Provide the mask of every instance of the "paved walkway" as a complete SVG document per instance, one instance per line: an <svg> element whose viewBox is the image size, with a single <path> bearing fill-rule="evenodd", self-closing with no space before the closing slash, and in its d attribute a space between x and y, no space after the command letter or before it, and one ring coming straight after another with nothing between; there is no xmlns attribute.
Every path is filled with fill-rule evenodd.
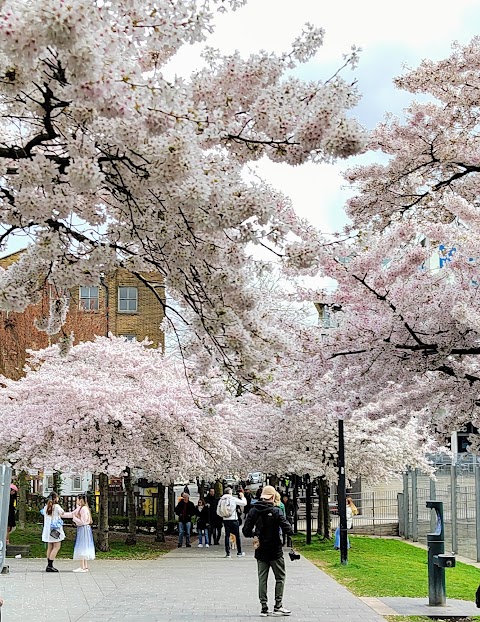
<svg viewBox="0 0 480 622"><path fill-rule="evenodd" d="M0 576L0 594L5 600L2 622L229 622L243 622L259 618L260 607L257 596L256 565L251 544L247 544L246 557L226 559L222 546L199 549L195 543L191 549L177 549L157 560L133 561L91 561L91 571L87 574L71 573L77 564L70 560L59 560L56 564L60 572L56 574L44 573L45 561L36 559L9 560L11 574ZM292 562L286 556L287 580L284 604L293 611L291 618L303 622L381 622L384 618L302 557L299 561ZM269 594L273 605L273 576L269 582Z"/></svg>

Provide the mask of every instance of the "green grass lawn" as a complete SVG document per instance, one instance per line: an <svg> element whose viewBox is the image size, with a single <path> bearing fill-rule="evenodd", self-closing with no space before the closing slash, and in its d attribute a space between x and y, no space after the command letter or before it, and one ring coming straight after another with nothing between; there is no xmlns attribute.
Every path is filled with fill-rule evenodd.
<svg viewBox="0 0 480 622"><path fill-rule="evenodd" d="M176 537L172 543L169 536L166 543L159 543L154 541L154 535L137 535L137 545L125 545L126 533L110 532L109 537L111 551L104 553L96 550L97 559L154 559L164 554L176 545ZM30 544L30 557L41 558L46 556L46 546L41 540L42 524L27 524L25 530L16 529L11 535L10 540L11 544ZM75 535L75 528L65 527L66 538L62 543L58 558L72 558Z"/></svg>
<svg viewBox="0 0 480 622"><path fill-rule="evenodd" d="M305 546L305 536L299 535L294 538L295 546L301 553L357 596L381 597L385 596L428 597L427 552L399 540L363 537L359 536L349 536L352 547L349 551L348 566L340 565L339 551L333 550L333 541L324 541L314 536L311 546ZM447 598L453 598L473 601L480 581L480 572L477 568L458 562L455 568L446 570L446 584Z"/></svg>

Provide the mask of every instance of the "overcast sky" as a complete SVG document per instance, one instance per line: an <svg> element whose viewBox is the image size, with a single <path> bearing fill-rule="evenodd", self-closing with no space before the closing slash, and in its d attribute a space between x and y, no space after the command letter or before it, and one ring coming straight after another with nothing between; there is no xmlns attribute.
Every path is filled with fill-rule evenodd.
<svg viewBox="0 0 480 622"><path fill-rule="evenodd" d="M405 71L404 66L415 68L423 58L438 60L450 55L452 41L467 43L480 32L480 3L476 0L459 0L448 5L434 0L404 0L400 3L388 3L383 0L343 0L339 2L327 2L320 0L249 0L248 4L237 12L222 15L217 19L218 27L207 43L228 53L238 49L245 56L260 49L280 52L289 50L289 44L301 32L303 24L308 21L326 30L324 45L315 58L295 73L306 79L328 78L342 63L342 54L348 52L353 44L362 48L359 67L355 72L346 73L357 78L362 101L353 113L365 127L371 129L382 119L387 111L400 115L411 100L410 94L396 90L392 83L393 78ZM326 231L336 231L346 222L343 207L349 191L344 188L340 172L353 164L373 160L376 155L370 154L335 165L307 165L295 167L262 161L259 166L259 173L291 197L298 212ZM183 50L171 69L186 76L190 70L199 66L199 45Z"/></svg>
<svg viewBox="0 0 480 622"><path fill-rule="evenodd" d="M228 13L217 17L217 29L207 43L228 54L238 48L243 56L260 49L280 52L290 50L289 45L301 31L304 23L308 21L326 30L325 44L315 58L296 73L306 79L320 79L329 77L342 63L342 54L348 52L352 43L363 48L358 69L354 73L363 99L354 113L365 127L372 128L381 120L387 111L400 115L411 99L409 94L393 89L392 79L404 71L403 66L416 67L423 58L440 59L449 55L452 41L466 43L477 34L480 24L480 3L476 0L457 0L447 6L437 0L404 0L400 3L388 3L383 0L343 0L339 2L325 2L321 0L250 0L246 6L234 13ZM263 161L257 166L261 175L291 197L298 212L325 231L338 231L346 221L343 207L349 191L342 187L341 171L360 161L370 160L376 156L368 155L335 165L306 165L295 168ZM199 45L184 49L172 63L170 71L186 76L194 69L199 67ZM13 243L8 250L13 250L22 244Z"/></svg>

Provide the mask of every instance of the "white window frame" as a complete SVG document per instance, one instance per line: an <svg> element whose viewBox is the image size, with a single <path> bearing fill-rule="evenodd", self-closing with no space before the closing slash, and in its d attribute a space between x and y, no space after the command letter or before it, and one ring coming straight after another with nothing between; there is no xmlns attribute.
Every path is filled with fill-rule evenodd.
<svg viewBox="0 0 480 622"><path fill-rule="evenodd" d="M85 311L99 311L99 286L80 286L79 291L79 306L80 310ZM88 296L82 296L82 290L88 289ZM91 301L96 301L95 308L91 309ZM82 305L82 301L88 301L88 306ZM96 290L96 296L92 296L92 290Z"/></svg>
<svg viewBox="0 0 480 622"><path fill-rule="evenodd" d="M134 334L122 334L119 336L126 338L127 341L136 341L137 339L136 335Z"/></svg>
<svg viewBox="0 0 480 622"><path fill-rule="evenodd" d="M82 491L82 477L78 475L74 475L71 479L72 479L72 491ZM77 479L79 481L79 485L77 487L75 484Z"/></svg>
<svg viewBox="0 0 480 622"><path fill-rule="evenodd" d="M133 286L118 286L118 312L127 314L138 313L138 288ZM128 309L122 309L121 306L122 301L126 301ZM135 308L133 309L130 308L130 303L135 300ZM123 296L122 295L122 290L126 290ZM132 291L134 291L135 295L131 296Z"/></svg>

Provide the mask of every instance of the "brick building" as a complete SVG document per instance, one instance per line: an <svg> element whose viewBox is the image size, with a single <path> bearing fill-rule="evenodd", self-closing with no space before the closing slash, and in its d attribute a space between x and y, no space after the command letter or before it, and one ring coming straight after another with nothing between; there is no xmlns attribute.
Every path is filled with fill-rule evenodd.
<svg viewBox="0 0 480 622"><path fill-rule="evenodd" d="M39 349L55 342L64 335L74 332L75 343L92 339L97 335L111 334L138 340L149 339L154 347L164 346L164 337L160 325L163 319L165 294L161 277L155 273L142 274L142 280L124 269L118 269L103 278L97 285L74 288L67 292L69 299L69 308L66 322L60 334L49 338L45 332L39 331L34 327L34 320L48 314L51 295L56 295L49 286L45 285L41 302L36 305L31 305L22 313L0 312L0 373L15 379L21 377L27 349ZM20 250L0 259L0 267L5 269L17 260L24 251ZM160 296L160 300L151 288Z"/></svg>
<svg viewBox="0 0 480 622"><path fill-rule="evenodd" d="M22 313L0 311L0 374L13 379L18 379L22 376L28 349L41 349L73 332L75 343L91 340L96 336L111 334L141 341L147 337L152 343L152 347L164 346L164 336L160 326L164 316L165 291L163 281L157 273L142 274L141 279L124 269L118 269L102 278L96 286L82 286L68 290L69 306L66 322L60 333L51 337L35 328L33 320L49 314L50 297L58 295L49 285L45 285L40 303L29 307ZM74 494L91 488L91 474L62 474L62 494ZM47 493L53 488L53 474L47 471L36 476L32 475L32 492ZM0 258L0 267L5 269L18 260L24 250Z"/></svg>

